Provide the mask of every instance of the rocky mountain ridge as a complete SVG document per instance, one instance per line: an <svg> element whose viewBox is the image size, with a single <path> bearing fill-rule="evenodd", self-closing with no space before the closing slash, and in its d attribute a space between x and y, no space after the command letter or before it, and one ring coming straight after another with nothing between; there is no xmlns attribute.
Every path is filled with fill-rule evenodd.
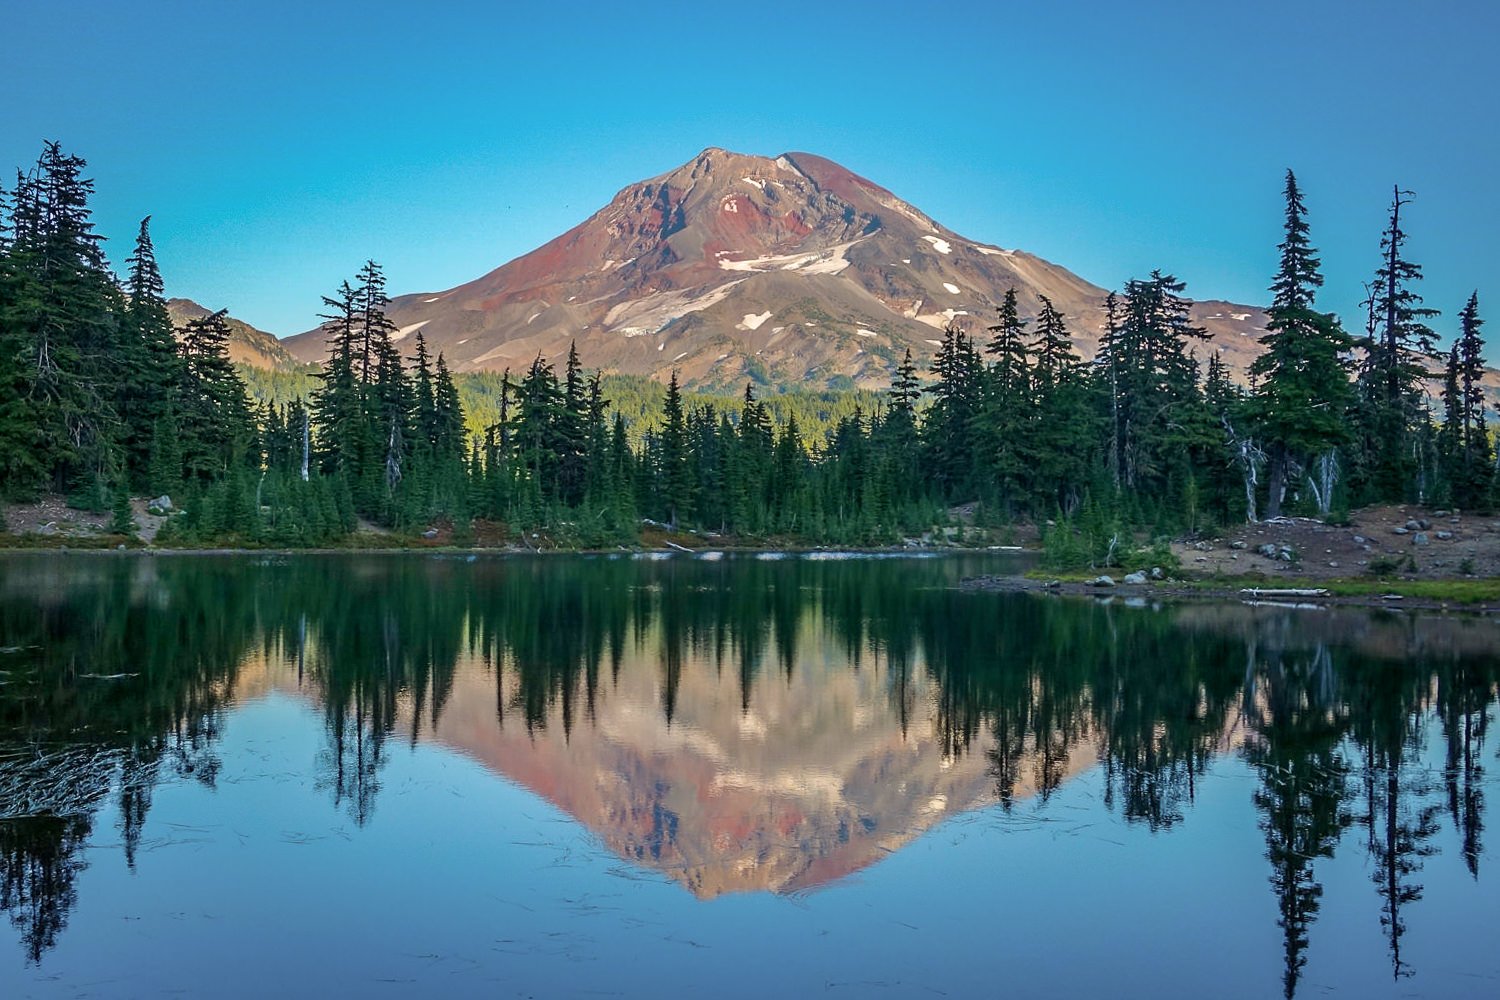
<svg viewBox="0 0 1500 1000"><path fill-rule="evenodd" d="M1007 288L1017 288L1024 313L1034 315L1044 294L1067 315L1076 345L1086 358L1097 351L1105 290L1038 256L964 238L892 193L822 157L796 152L769 158L710 148L679 168L622 189L605 207L556 239L472 281L449 290L403 295L393 301L389 312L403 339L418 332L460 372L523 368L539 353L559 360L575 340L585 366L660 377L676 367L690 385L732 387L749 378L779 384L884 387L905 349L921 360L931 356L947 323L957 321L982 336ZM1194 305L1194 319L1215 335L1209 349L1220 350L1233 370L1243 371L1256 353L1266 317L1259 308L1205 300ZM282 342L300 362L322 359L326 337L315 329Z"/></svg>

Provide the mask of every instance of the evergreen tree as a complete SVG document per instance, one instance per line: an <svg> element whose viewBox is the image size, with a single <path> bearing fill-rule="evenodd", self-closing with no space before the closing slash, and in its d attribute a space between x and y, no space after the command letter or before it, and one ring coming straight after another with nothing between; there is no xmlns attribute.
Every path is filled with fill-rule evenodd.
<svg viewBox="0 0 1500 1000"><path fill-rule="evenodd" d="M667 522L675 528L681 515L691 510L693 498L692 493L691 472L688 462L686 425L677 370L673 369L668 385L661 434L661 452L659 474L661 499Z"/></svg>
<svg viewBox="0 0 1500 1000"><path fill-rule="evenodd" d="M986 485L997 489L1001 503L1013 513L1026 488L1026 476L1031 460L1028 435L1031 425L1030 372L1024 331L1026 324L1019 316L1016 288L1010 287L997 308L998 322L987 329L992 335L986 351L993 359L984 382L982 412L977 418L983 425L986 454L979 459L988 471L983 477Z"/></svg>
<svg viewBox="0 0 1500 1000"><path fill-rule="evenodd" d="M1364 443L1363 484L1367 498L1383 500L1420 499L1421 437L1426 418L1423 385L1429 374L1422 360L1434 353L1434 333L1424 322L1438 313L1421 305L1422 299L1411 287L1422 278L1421 267L1405 259L1404 248L1408 237L1401 224L1401 209L1410 203L1411 193L1396 187L1389 213L1388 224L1381 241L1382 259L1366 301L1369 318L1365 348L1366 356L1359 376Z"/></svg>
<svg viewBox="0 0 1500 1000"><path fill-rule="evenodd" d="M1082 366L1067 331L1065 318L1045 295L1040 297L1042 308L1037 320L1036 335L1031 348L1036 360L1034 366L1035 400L1031 434L1032 444L1029 459L1033 512L1044 516L1058 508L1070 512L1078 504L1088 478L1089 462L1098 431L1095 421L1091 387L1083 376Z"/></svg>
<svg viewBox="0 0 1500 1000"><path fill-rule="evenodd" d="M1197 364L1186 348L1190 341L1207 339L1209 334L1189 321L1189 301L1181 296L1185 284L1157 270L1148 279L1128 281L1118 315L1106 299L1107 325L1101 344L1101 366L1108 375L1113 438L1110 451L1123 489L1163 496L1174 472L1180 472L1187 456L1180 433L1193 406L1201 402L1197 384Z"/></svg>
<svg viewBox="0 0 1500 1000"><path fill-rule="evenodd" d="M311 411L318 428L318 451L321 468L325 474L341 476L350 484L359 480L365 460L362 407L354 360L355 342L356 290L345 280L334 297L323 297L323 304L331 311L321 315L328 338L328 358L320 378L321 384L312 394Z"/></svg>
<svg viewBox="0 0 1500 1000"><path fill-rule="evenodd" d="M33 171L19 177L13 196L3 323L10 341L4 354L12 359L0 376L10 386L0 404L0 459L19 475L6 489L21 494L46 484L57 491L79 488L97 492L119 462L120 427L111 399L118 377L120 296L94 232L88 202L94 183L83 177L84 159L64 153L57 142L47 142ZM27 460L16 452L31 449Z"/></svg>
<svg viewBox="0 0 1500 1000"><path fill-rule="evenodd" d="M1484 344L1480 331L1484 321L1479 317L1477 292L1472 294L1459 314L1460 333L1455 347L1459 401L1457 454L1452 480L1455 503L1464 508L1488 510L1492 502L1492 485L1495 469L1495 457L1486 421L1484 388L1482 382L1485 373L1483 356Z"/></svg>
<svg viewBox="0 0 1500 1000"><path fill-rule="evenodd" d="M154 256L154 247L149 233L150 215L141 220L134 252L128 260L128 306L124 316L120 376L115 388L115 404L122 421L123 441L128 474L132 481L144 481L151 460L150 447L157 423L173 407L173 395L183 376L164 296L164 284Z"/></svg>
<svg viewBox="0 0 1500 1000"><path fill-rule="evenodd" d="M1336 450L1348 441L1346 412L1351 401L1345 355L1354 345L1333 316L1314 309L1315 292L1323 283L1319 259L1309 240L1305 206L1293 172L1287 170L1285 186L1285 218L1280 267L1272 284L1273 302L1268 311L1267 333L1259 339L1265 350L1250 366L1256 382L1254 422L1267 444L1269 459L1267 517L1279 517L1286 489L1296 470L1311 469L1315 461L1329 474L1336 466ZM1326 513L1331 499L1332 475L1324 475L1318 491L1320 513Z"/></svg>
<svg viewBox="0 0 1500 1000"><path fill-rule="evenodd" d="M179 393L178 436L186 473L204 483L212 481L243 461L248 453L253 431L253 423L244 386L228 356L229 330L224 320L225 311L221 310L190 322L180 331L180 348L183 366L183 378Z"/></svg>

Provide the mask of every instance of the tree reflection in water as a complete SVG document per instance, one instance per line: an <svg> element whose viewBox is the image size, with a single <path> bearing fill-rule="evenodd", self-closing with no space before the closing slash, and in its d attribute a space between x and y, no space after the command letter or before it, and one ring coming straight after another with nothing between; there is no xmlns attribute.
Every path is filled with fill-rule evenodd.
<svg viewBox="0 0 1500 1000"><path fill-rule="evenodd" d="M1097 763L1107 807L1155 832L1186 822L1213 762L1239 755L1257 776L1253 794L1283 941L1283 992L1296 994L1323 897L1319 866L1350 846L1367 852L1394 975L1411 974L1400 945L1424 892L1419 878L1445 820L1457 834L1462 862L1477 880L1483 830L1485 741L1498 687L1492 623L1351 611L1312 616L1282 609L1203 604L1156 610L954 589L960 566L947 560L824 561L351 557L17 558L6 563L0 589L0 901L36 963L64 931L98 813L114 805L126 861L134 867L158 783L186 778L212 785L222 765L214 751L246 663L272 664L321 707L325 744L314 765L319 787L360 826L375 821L382 768L393 739L415 746L443 723L462 670L483 671L492 686L494 731L519 729L533 739L558 728L568 742L638 681L653 692L660 733L679 733L705 712L701 672L728 678L740 727L752 727L792 689L829 700L840 672L880 691L879 717L899 745L929 725L944 766L972 767L1004 810L1032 797L1040 810L1071 775ZM694 826L640 763L641 801L604 807L604 842L644 865L703 855ZM855 757L837 767L873 788L868 803L805 835L797 885L838 869L831 859L858 838L890 837L913 818L891 801L889 764ZM849 742L843 704L800 704L775 735L808 773L826 769ZM1430 770L1424 755L1435 737L1443 746L1441 770Z"/></svg>

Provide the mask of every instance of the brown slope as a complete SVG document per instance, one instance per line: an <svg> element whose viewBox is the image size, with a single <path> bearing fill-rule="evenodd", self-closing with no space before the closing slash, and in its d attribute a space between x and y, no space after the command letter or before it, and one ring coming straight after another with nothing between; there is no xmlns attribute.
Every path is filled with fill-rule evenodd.
<svg viewBox="0 0 1500 1000"><path fill-rule="evenodd" d="M231 316L225 316L230 333L228 349L231 361L257 367L281 370L293 367L298 363L275 335L256 328ZM168 316L175 328L182 328L187 322L209 316L212 311L187 298L173 298L167 301Z"/></svg>
<svg viewBox="0 0 1500 1000"><path fill-rule="evenodd" d="M492 370L526 365L538 352L558 358L575 339L585 365L656 376L678 366L692 384L729 384L752 372L783 382L885 384L895 362L908 347L919 358L930 356L943 326L954 319L977 330L987 323L1007 288L1017 287L1025 311L1035 313L1044 294L1069 316L1078 347L1086 357L1096 351L1105 291L1041 257L969 241L872 182L814 154L790 153L772 159L709 149L680 168L623 189L607 206L564 235L478 279L444 292L401 296L390 310L404 338L418 329L457 371ZM1206 301L1194 309L1236 371L1248 365L1265 318L1256 308ZM315 330L284 342L295 357L317 361L326 347Z"/></svg>

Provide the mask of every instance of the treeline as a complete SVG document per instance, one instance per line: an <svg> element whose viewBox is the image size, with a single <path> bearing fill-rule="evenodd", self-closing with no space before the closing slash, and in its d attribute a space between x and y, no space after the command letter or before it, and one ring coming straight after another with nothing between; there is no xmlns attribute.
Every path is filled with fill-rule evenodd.
<svg viewBox="0 0 1500 1000"><path fill-rule="evenodd" d="M291 545L331 543L366 521L408 533L448 528L455 543L471 543L482 521L487 540L544 533L550 545L604 545L636 539L642 519L744 537L856 543L888 543L940 524L951 505L974 502L981 523L1052 522L1048 547L1076 561L1116 561L1134 533L1170 534L1294 511L1327 515L1377 501L1417 501L1486 510L1496 497L1495 456L1484 408L1482 323L1475 294L1459 313L1459 331L1441 372L1401 217L1410 195L1395 191L1361 336L1351 335L1314 303L1323 279L1294 175L1287 173L1285 228L1266 333L1247 388L1234 383L1205 331L1191 323L1184 283L1159 270L1108 295L1099 356L1087 362L1075 352L1066 318L1044 296L1028 319L1013 288L984 331L949 326L926 378L907 353L887 394L758 396L752 383L738 402L685 393L674 374L667 386L585 371L572 351L559 372L540 355L524 372L456 378L418 335L404 342L386 315L385 275L373 261L324 301L330 359L303 394L298 374L265 381L257 403L227 356L222 312L172 329L145 219L121 282L111 273L89 218L84 162L51 143L6 196L0 252L0 469L7 498L59 491L87 509L114 509L117 529L132 529L128 494L167 494L187 513L170 521L166 538ZM1443 379L1438 414L1427 396L1429 378Z"/></svg>

